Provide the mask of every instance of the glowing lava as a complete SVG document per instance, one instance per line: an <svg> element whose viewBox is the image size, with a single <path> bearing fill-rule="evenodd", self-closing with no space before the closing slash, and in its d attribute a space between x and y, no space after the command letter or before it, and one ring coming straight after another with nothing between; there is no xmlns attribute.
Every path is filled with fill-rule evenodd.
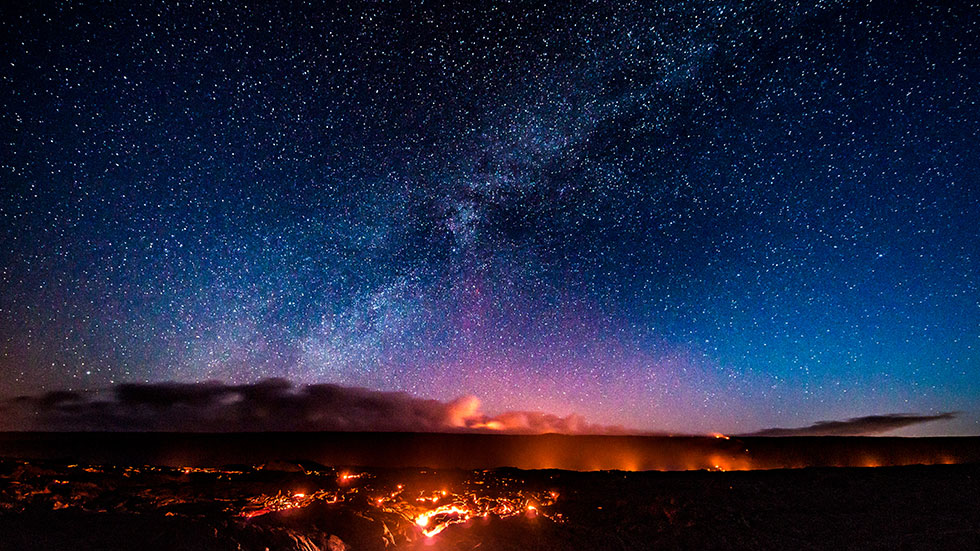
<svg viewBox="0 0 980 551"><path fill-rule="evenodd" d="M311 494L300 492L293 493L281 492L273 496L261 495L250 498L239 514L245 518L252 518L266 514L285 510L306 507L317 501L328 503L335 503L341 498L337 493L324 490L319 490Z"/></svg>
<svg viewBox="0 0 980 551"><path fill-rule="evenodd" d="M422 529L422 533L427 537L432 537L440 533L452 524L464 522L471 518L471 512L456 505L448 505L423 513L416 518L415 523Z"/></svg>

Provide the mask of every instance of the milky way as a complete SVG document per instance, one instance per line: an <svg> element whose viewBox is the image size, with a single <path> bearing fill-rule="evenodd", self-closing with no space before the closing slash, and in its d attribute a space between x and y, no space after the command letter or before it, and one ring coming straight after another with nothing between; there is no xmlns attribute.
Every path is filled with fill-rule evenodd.
<svg viewBox="0 0 980 551"><path fill-rule="evenodd" d="M123 382L216 380L238 385L272 377L400 392L445 401L467 393L480 396L487 411L539 409L650 430L739 431L893 412L964 412L953 422L928 424L921 431L980 433L980 62L980 7L964 2L938 7L889 2L682 2L437 5L158 2L151 5L25 2L0 13L0 184L0 394L101 388Z"/></svg>

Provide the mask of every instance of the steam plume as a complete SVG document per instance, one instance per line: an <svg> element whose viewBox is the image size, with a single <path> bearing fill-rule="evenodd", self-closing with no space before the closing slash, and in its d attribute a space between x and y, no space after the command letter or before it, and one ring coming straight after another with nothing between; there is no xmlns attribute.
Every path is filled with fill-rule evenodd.
<svg viewBox="0 0 980 551"><path fill-rule="evenodd" d="M282 379L269 379L254 384L232 385L214 382L199 384L174 383L120 384L111 389L111 399L99 399L86 394L62 391L16 398L0 403L0 430L65 431L171 431L194 432L299 431L479 432L597 434L624 434L623 428L589 424L577 414L564 417L541 412L511 411L494 417L483 413L476 396L465 396L451 402L417 398L402 392L386 392L327 384L296 386Z"/></svg>

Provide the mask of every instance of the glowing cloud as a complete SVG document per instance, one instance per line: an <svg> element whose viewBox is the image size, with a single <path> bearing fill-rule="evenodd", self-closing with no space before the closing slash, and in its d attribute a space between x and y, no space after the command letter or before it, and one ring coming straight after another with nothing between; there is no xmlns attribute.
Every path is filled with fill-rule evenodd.
<svg viewBox="0 0 980 551"><path fill-rule="evenodd" d="M270 379L253 384L233 385L213 382L201 384L174 383L122 384L112 388L108 399L100 399L92 395L69 392L54 392L36 396L23 396L0 403L0 430L218 432L273 431L380 431L403 432L501 432L531 434L555 432L562 433L622 434L627 432L623 428L589 424L578 414L564 417L541 412L513 411L491 416L480 410L480 400L474 396L465 396L448 403L418 398L401 392L385 392L326 384L295 386L284 380Z"/></svg>

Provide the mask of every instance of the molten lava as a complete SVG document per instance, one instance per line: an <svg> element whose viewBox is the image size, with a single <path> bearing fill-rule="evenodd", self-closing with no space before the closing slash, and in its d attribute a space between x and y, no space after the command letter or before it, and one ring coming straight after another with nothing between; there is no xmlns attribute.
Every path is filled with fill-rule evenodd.
<svg viewBox="0 0 980 551"><path fill-rule="evenodd" d="M383 511L397 514L407 521L412 522L425 537L432 538L454 524L461 524L475 518L507 518L526 513L532 516L541 515L557 522L557 516L542 512L540 508L553 506L558 496L556 492L539 492L528 490L521 481L492 475L486 472L476 472L473 477L462 482L461 487L450 490L435 490L418 485L398 484L394 491L386 491L373 502Z"/></svg>

